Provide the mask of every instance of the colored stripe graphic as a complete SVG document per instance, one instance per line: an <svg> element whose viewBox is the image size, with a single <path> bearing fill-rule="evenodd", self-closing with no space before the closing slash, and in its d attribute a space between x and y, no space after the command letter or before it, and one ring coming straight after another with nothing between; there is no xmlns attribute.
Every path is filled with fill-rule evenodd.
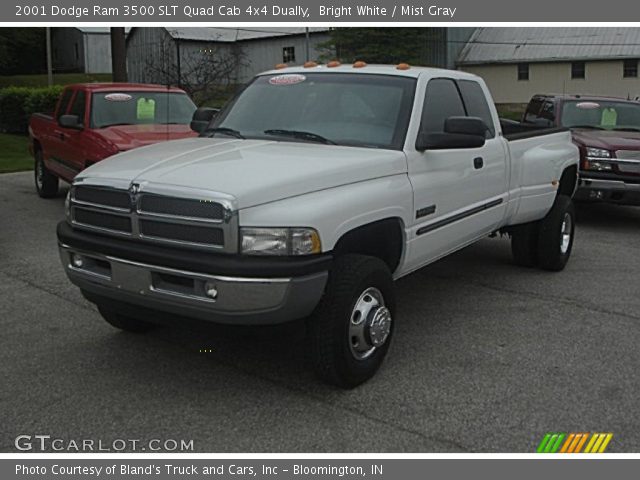
<svg viewBox="0 0 640 480"><path fill-rule="evenodd" d="M537 449L537 453L602 453L605 451L613 437L613 433L566 433L550 432L545 434Z"/></svg>

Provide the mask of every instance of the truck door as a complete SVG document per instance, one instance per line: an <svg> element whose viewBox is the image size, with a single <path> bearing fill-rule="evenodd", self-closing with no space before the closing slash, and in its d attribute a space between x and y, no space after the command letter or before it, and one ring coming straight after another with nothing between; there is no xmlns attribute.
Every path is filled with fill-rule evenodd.
<svg viewBox="0 0 640 480"><path fill-rule="evenodd" d="M443 132L445 119L454 116L470 116L483 118L488 127L484 146L477 148L467 148L418 151L411 145L408 156L410 180L414 189L414 221L410 235L412 239L407 258L407 269L416 268L474 241L498 228L504 216L507 198L508 163L505 142L497 133L493 113L487 102L487 94L478 82L471 80L456 80L448 78L434 78L429 81L426 87L421 117L420 132Z"/></svg>
<svg viewBox="0 0 640 480"><path fill-rule="evenodd" d="M67 88L62 93L56 109L50 130L47 131L46 138L43 142L45 158L45 163L48 169L65 179L70 179L69 172L62 162L61 159L64 154L65 145L63 131L58 122L60 117L67 113L74 91L72 88Z"/></svg>
<svg viewBox="0 0 640 480"><path fill-rule="evenodd" d="M88 147L86 137L82 129L75 129L65 128L58 126L62 143L62 151L60 159L69 172L72 178L78 173L85 168L85 163L87 156ZM86 115L87 110L87 95L85 90L78 89L72 100L67 114L77 116L84 127L88 127Z"/></svg>

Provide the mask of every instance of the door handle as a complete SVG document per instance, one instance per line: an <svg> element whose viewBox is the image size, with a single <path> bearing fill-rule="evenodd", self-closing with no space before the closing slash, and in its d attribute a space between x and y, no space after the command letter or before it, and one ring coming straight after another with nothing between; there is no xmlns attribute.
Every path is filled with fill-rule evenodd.
<svg viewBox="0 0 640 480"><path fill-rule="evenodd" d="M473 164L475 169L479 169L483 168L484 164L483 158L481 157L477 157L473 159Z"/></svg>

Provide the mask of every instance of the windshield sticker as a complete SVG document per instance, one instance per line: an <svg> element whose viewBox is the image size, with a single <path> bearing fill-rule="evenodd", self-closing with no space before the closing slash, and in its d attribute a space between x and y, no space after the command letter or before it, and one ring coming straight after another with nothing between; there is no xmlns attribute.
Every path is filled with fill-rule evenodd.
<svg viewBox="0 0 640 480"><path fill-rule="evenodd" d="M576 107L580 109L596 109L600 108L600 104L599 104L595 102L581 102L576 104Z"/></svg>
<svg viewBox="0 0 640 480"><path fill-rule="evenodd" d="M286 75L281 75L273 77L268 80L271 85L292 85L300 83L306 81L306 76L299 74L284 74Z"/></svg>
<svg viewBox="0 0 640 480"><path fill-rule="evenodd" d="M109 101L120 102L129 101L133 98L131 95L123 93L112 93L105 95L105 99Z"/></svg>

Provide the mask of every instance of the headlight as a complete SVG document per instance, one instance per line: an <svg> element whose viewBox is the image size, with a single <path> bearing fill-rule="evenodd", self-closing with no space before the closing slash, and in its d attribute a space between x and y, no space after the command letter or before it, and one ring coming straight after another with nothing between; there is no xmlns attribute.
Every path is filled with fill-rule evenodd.
<svg viewBox="0 0 640 480"><path fill-rule="evenodd" d="M66 219L70 224L71 220L70 203L71 192L71 188L70 188L67 194L65 201L65 215Z"/></svg>
<svg viewBox="0 0 640 480"><path fill-rule="evenodd" d="M601 158L611 158L611 154L609 150L604 149L587 147L586 150L586 157Z"/></svg>
<svg viewBox="0 0 640 480"><path fill-rule="evenodd" d="M307 255L321 252L321 245L319 236L316 230L309 228L252 228L241 228L240 232L241 238L241 253L252 255Z"/></svg>
<svg viewBox="0 0 640 480"><path fill-rule="evenodd" d="M611 158L611 153L609 150L597 148L587 147L586 150L586 157L583 162L583 170L602 171L612 171L612 164L608 162Z"/></svg>

